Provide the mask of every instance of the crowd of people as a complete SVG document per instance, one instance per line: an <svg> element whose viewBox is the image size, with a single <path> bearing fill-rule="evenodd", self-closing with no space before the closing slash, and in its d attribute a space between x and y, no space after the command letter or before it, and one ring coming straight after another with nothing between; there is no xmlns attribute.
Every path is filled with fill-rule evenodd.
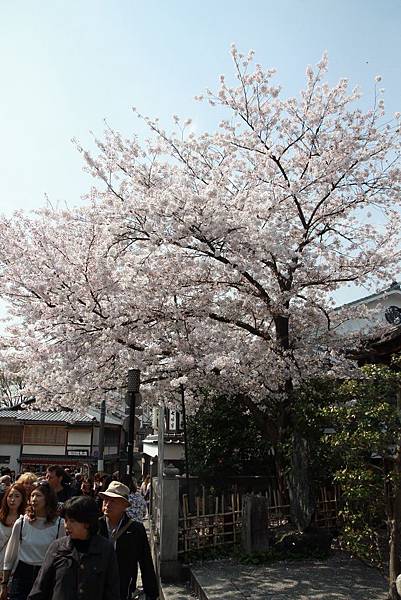
<svg viewBox="0 0 401 600"><path fill-rule="evenodd" d="M87 600L95 598L102 600L130 600L136 589L138 571L140 567L144 595L147 600L157 600L158 586L146 532L142 522L146 515L151 478L146 476L139 489L131 476L125 475L96 473L93 478L86 477L80 472L73 473L56 465L48 467L45 474L23 473L14 481L13 473L5 470L0 478L0 567L2 571L0 582L0 600Z"/></svg>

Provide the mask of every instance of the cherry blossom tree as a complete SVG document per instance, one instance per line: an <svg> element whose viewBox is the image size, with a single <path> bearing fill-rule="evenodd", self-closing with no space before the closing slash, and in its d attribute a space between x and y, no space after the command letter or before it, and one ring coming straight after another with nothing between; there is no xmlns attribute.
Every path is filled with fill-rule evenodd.
<svg viewBox="0 0 401 600"><path fill-rule="evenodd" d="M1 293L10 303L12 316L17 319L3 340L3 359L26 371L37 396L78 404L86 397L120 385L128 366L137 365L160 395L174 394L175 387L184 383L195 404L198 390L205 387L244 396L253 415L259 419L275 450L278 468L283 470L282 444L291 442L292 451L289 483L294 521L302 528L308 524L313 509L308 468L308 442L298 429L294 412L299 383L318 374L345 375L355 368L346 358L342 349L353 342L337 334L341 320L352 316L352 311L334 311L333 291L348 283L376 286L392 280L399 264L400 140L399 115L386 121L382 94L376 84L373 108L364 112L358 106L361 94L343 79L332 87L326 82L327 56L306 72L306 85L298 97L283 98L281 88L274 81L275 72L253 64L253 52L245 57L232 48L237 83L231 86L222 75L218 92L207 91L205 99L224 114L217 132L196 134L190 122L174 117L174 132L168 133L157 120L145 118L151 137L144 144L110 129L97 141L98 155L92 156L78 145L96 182L85 209L70 211L43 210L31 217L19 214L3 223L0 231Z"/></svg>
<svg viewBox="0 0 401 600"><path fill-rule="evenodd" d="M10 408L25 402L28 400L24 392L24 386L23 381L19 378L10 378L5 371L0 371L0 408Z"/></svg>

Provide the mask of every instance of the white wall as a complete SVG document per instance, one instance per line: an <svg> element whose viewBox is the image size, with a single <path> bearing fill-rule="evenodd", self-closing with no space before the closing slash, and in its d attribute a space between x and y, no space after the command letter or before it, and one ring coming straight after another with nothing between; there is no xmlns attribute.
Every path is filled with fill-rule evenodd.
<svg viewBox="0 0 401 600"><path fill-rule="evenodd" d="M20 444L0 444L0 455L6 456L10 456L10 463L8 464L4 463L0 463L0 466L8 467L12 470L14 470L18 473L20 469L19 465L18 460L20 456L20 448L21 448Z"/></svg>
<svg viewBox="0 0 401 600"><path fill-rule="evenodd" d="M86 446L90 446L91 442L91 430L81 429L77 430L68 430L68 434L67 443L69 445Z"/></svg>
<svg viewBox="0 0 401 600"><path fill-rule="evenodd" d="M37 445L25 444L23 447L23 455L36 454L34 455L52 456L65 455L65 445L55 446Z"/></svg>
<svg viewBox="0 0 401 600"><path fill-rule="evenodd" d="M385 317L385 311L387 307L394 306L401 308L401 292L395 289L393 292L389 292L381 297L375 299L369 300L365 303L361 302L360 306L361 314L365 309L365 307L369 308L373 313L369 319L357 317L344 322L337 330L341 334L356 332L366 328L367 332L372 326L383 325L392 326L387 321ZM353 308L358 314L358 304Z"/></svg>
<svg viewBox="0 0 401 600"><path fill-rule="evenodd" d="M184 445L182 444L165 444L164 449L164 461L169 460L183 460L185 456ZM143 442L143 453L146 454L152 458L158 456L158 445L153 443L149 443Z"/></svg>

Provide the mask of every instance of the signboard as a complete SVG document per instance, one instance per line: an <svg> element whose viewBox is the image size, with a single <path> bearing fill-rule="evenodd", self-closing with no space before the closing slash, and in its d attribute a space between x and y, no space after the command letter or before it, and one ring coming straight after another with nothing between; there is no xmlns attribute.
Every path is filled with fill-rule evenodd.
<svg viewBox="0 0 401 600"><path fill-rule="evenodd" d="M175 431L176 429L177 421L176 416L177 412L173 410L169 410L169 430L171 431Z"/></svg>
<svg viewBox="0 0 401 600"><path fill-rule="evenodd" d="M82 456L86 457L90 454L88 454L88 450L80 449L68 449L67 451L67 455L70 456Z"/></svg>

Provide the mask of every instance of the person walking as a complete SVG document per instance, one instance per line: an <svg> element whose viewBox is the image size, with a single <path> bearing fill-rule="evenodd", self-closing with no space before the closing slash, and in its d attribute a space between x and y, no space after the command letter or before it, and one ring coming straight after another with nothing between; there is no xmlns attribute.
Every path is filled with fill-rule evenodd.
<svg viewBox="0 0 401 600"><path fill-rule="evenodd" d="M15 522L7 547L4 560L4 566L0 600L6 600L9 586L9 600L26 600L30 592L44 558L46 552L50 544L57 538L65 535L64 519L57 516L57 499L53 490L47 481L40 481L35 484L30 497L26 513ZM16 564L10 587L8 582Z"/></svg>
<svg viewBox="0 0 401 600"><path fill-rule="evenodd" d="M65 484L65 474L64 470L60 467L56 465L52 465L47 468L46 475L46 479L49 483L55 492L58 500L59 504L63 503L71 497L71 491L69 486Z"/></svg>
<svg viewBox="0 0 401 600"><path fill-rule="evenodd" d="M122 481L130 490L129 497L128 497L130 504L126 511L128 516L135 521L141 522L142 523L146 516L147 510L147 505L145 500L142 494L138 490L135 482L132 476L128 474L123 476Z"/></svg>
<svg viewBox="0 0 401 600"><path fill-rule="evenodd" d="M81 496L81 486L83 478L81 472L77 472L74 476L72 483L71 482L70 487L71 497Z"/></svg>
<svg viewBox="0 0 401 600"><path fill-rule="evenodd" d="M101 477L101 484L94 496L96 502L98 507L99 512L99 516L102 516L103 512L102 511L103 498L100 496L100 492L104 492L108 487L113 480L112 476L107 474L103 474Z"/></svg>
<svg viewBox="0 0 401 600"><path fill-rule="evenodd" d="M120 482L112 481L106 490L98 494L103 500L103 512L104 516L99 519L99 534L112 540L115 546L120 577L120 592L121 600L128 600L136 589L138 569L138 563L140 568L144 592L147 600L156 600L158 596L158 585L146 532L143 524L134 521L128 517L126 510L130 506L129 497L129 488Z"/></svg>
<svg viewBox="0 0 401 600"><path fill-rule="evenodd" d="M3 571L3 563L7 545L15 522L19 516L25 512L26 504L26 496L24 488L20 483L15 483L10 486L3 497L0 507L0 571Z"/></svg>
<svg viewBox="0 0 401 600"><path fill-rule="evenodd" d="M112 542L97 534L99 522L97 504L91 496L79 496L66 501L62 513L64 517L68 537L63 537L55 541L49 546L43 564L27 600L95 600L120 600L120 588L117 561Z"/></svg>
<svg viewBox="0 0 401 600"><path fill-rule="evenodd" d="M84 479L81 484L80 489L80 495L90 497L94 498L93 497L93 487L92 482L88 479Z"/></svg>
<svg viewBox="0 0 401 600"><path fill-rule="evenodd" d="M17 483L22 484L24 487L27 501L29 500L31 492L32 492L34 483L38 480L38 478L34 473L30 472L25 472L18 476Z"/></svg>
<svg viewBox="0 0 401 600"><path fill-rule="evenodd" d="M150 484L151 478L149 474L147 474L145 478L141 484L140 489L140 493L143 495L141 496L145 496L148 489L148 485Z"/></svg>
<svg viewBox="0 0 401 600"><path fill-rule="evenodd" d="M12 483L11 476L7 474L0 477L0 501L1 501L5 494L7 490L8 490Z"/></svg>

